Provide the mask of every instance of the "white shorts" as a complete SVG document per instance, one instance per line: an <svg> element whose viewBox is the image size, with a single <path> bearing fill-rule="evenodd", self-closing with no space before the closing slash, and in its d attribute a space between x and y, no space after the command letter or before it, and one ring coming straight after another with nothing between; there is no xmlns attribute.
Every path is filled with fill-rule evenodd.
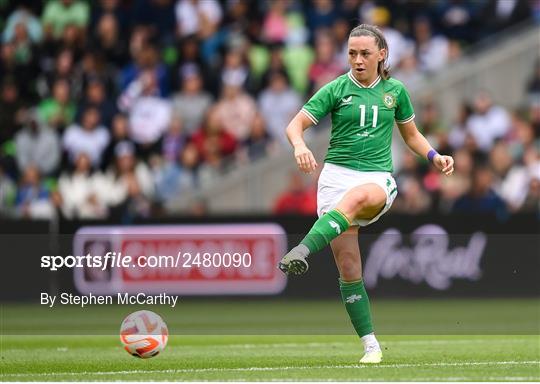
<svg viewBox="0 0 540 384"><path fill-rule="evenodd" d="M319 217L335 208L347 191L354 187L369 183L374 183L380 186L386 192L386 203L383 209L373 219L357 219L353 221L353 225L366 226L377 221L381 216L389 210L397 194L397 188L395 180L389 172L370 172L358 171L341 166L329 163L325 163L318 181L317 202L317 213Z"/></svg>

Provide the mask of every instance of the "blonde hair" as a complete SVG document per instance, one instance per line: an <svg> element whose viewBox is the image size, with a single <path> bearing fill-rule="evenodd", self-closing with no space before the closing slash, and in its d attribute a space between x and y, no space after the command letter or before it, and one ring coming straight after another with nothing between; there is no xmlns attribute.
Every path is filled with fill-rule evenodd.
<svg viewBox="0 0 540 384"><path fill-rule="evenodd" d="M377 70L379 75L385 80L390 77L389 70L387 63L388 56L389 50L387 42L381 30L377 27L373 25L367 24L361 24L350 31L349 38L352 37L369 36L374 37L377 45L379 49L385 49L386 53L385 58L379 62Z"/></svg>

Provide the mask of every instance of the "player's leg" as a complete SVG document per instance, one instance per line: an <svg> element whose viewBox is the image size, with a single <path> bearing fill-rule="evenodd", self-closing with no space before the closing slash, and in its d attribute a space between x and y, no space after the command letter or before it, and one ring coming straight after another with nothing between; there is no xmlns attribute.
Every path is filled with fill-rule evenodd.
<svg viewBox="0 0 540 384"><path fill-rule="evenodd" d="M367 183L352 188L344 195L335 208L320 217L297 247L295 247L283 257L279 265L280 269L286 273L298 275L306 272L308 268L306 257L311 254L320 251L334 239L349 228L352 222L357 219L370 219L374 217L384 208L387 196L384 190L378 185L374 183Z"/></svg>
<svg viewBox="0 0 540 384"><path fill-rule="evenodd" d="M363 342L365 354L359 362L366 363L379 363L382 359L382 353L378 342L374 334L373 330L369 299L362 280L362 269L359 245L358 242L358 226L352 226L342 235L332 240L331 245L335 260L340 276L339 282L342 299L353 326L355 330Z"/></svg>

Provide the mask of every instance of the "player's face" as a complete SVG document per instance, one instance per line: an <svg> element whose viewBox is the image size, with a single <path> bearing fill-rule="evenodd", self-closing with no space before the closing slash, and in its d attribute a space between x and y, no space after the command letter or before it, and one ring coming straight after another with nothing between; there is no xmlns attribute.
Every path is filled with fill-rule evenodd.
<svg viewBox="0 0 540 384"><path fill-rule="evenodd" d="M378 75L377 71L378 63L384 59L386 53L384 49L379 49L375 38L371 36L358 36L356 37L350 37L348 41L348 60L355 78L362 83L370 84L376 79Z"/></svg>

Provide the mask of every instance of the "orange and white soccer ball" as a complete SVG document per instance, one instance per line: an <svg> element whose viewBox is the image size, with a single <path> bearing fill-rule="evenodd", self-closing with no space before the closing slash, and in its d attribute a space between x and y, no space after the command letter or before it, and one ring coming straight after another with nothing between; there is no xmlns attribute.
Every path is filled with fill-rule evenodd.
<svg viewBox="0 0 540 384"><path fill-rule="evenodd" d="M146 358L150 358L159 354L166 346L168 339L168 330L166 325L162 318L154 312L145 310L141 310L133 313L127 316L122 323L120 331L120 339L126 351L135 357Z"/></svg>

